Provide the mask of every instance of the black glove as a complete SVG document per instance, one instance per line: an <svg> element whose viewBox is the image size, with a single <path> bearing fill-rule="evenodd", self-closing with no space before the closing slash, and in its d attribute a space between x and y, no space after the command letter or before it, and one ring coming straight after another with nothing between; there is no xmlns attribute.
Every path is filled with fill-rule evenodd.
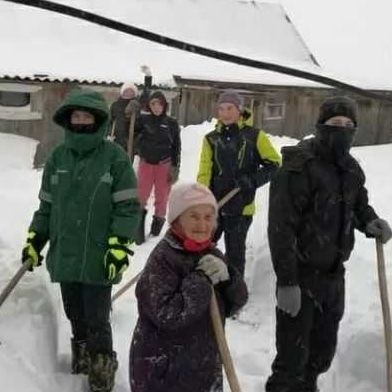
<svg viewBox="0 0 392 392"><path fill-rule="evenodd" d="M237 184L241 191L242 192L245 194L253 193L256 189L256 185L254 181L251 177L247 175L242 175L237 182Z"/></svg>

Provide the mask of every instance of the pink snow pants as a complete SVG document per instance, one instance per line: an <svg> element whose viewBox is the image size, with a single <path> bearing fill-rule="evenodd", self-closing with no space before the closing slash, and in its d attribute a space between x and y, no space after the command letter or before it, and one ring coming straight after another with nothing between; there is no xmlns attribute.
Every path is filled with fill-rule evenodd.
<svg viewBox="0 0 392 392"><path fill-rule="evenodd" d="M156 164L150 164L140 159L137 176L138 182L138 197L142 208L145 208L152 191L153 186L154 187L155 209L155 216L162 218L165 218L167 207L167 202L171 187L169 180L169 176L171 165L171 160Z"/></svg>

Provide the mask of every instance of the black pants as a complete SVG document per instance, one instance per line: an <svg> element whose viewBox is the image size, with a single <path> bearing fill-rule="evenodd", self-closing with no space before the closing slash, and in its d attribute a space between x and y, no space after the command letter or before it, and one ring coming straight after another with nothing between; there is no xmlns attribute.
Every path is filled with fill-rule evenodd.
<svg viewBox="0 0 392 392"><path fill-rule="evenodd" d="M218 221L218 227L214 237L214 241L218 241L222 234L224 234L224 238L226 251L226 256L229 264L233 266L244 276L245 266L246 239L249 228L252 222L252 216L236 215L235 216L229 215L220 215Z"/></svg>
<svg viewBox="0 0 392 392"><path fill-rule="evenodd" d="M322 280L319 292L320 297L316 301L310 293L303 289L301 309L297 316L293 317L278 309L276 311L276 344L277 354L272 366L272 374L268 380L266 386L266 392L315 392L317 388L317 377L328 370L335 354L339 324L344 312L344 276Z"/></svg>
<svg viewBox="0 0 392 392"><path fill-rule="evenodd" d="M61 283L60 285L64 309L67 317L70 321L74 340L80 341L86 341L88 350L91 354L102 353L112 354L112 332L110 322L111 296L111 286L104 286L75 283Z"/></svg>

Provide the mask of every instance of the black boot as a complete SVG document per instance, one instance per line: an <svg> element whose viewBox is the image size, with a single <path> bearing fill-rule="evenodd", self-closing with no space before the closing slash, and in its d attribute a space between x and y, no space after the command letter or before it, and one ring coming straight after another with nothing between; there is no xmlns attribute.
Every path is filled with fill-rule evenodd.
<svg viewBox="0 0 392 392"><path fill-rule="evenodd" d="M153 236L159 236L160 233L165 222L165 218L154 216L153 217L152 223L151 225L150 234Z"/></svg>
<svg viewBox="0 0 392 392"><path fill-rule="evenodd" d="M139 223L136 234L135 242L138 246L139 245L145 242L145 221L147 213L147 209L143 209L141 215Z"/></svg>
<svg viewBox="0 0 392 392"><path fill-rule="evenodd" d="M91 361L90 370L88 376L89 387L91 392L111 392L114 386L115 377L115 373L118 367L118 363L115 351L111 354L105 354L99 353L92 356Z"/></svg>
<svg viewBox="0 0 392 392"><path fill-rule="evenodd" d="M87 350L87 346L86 341L78 341L71 339L72 356L72 360L71 369L72 374L89 374L90 359L89 354Z"/></svg>

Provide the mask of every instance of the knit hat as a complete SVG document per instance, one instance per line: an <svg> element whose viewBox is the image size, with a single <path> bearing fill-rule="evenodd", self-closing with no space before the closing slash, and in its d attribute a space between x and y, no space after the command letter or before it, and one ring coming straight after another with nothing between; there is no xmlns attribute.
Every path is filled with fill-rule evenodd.
<svg viewBox="0 0 392 392"><path fill-rule="evenodd" d="M348 118L352 120L356 127L357 125L357 105L355 101L348 97L342 96L337 96L326 99L322 104L320 108L319 115L317 122L319 124L323 124L329 119L336 116L343 116Z"/></svg>
<svg viewBox="0 0 392 392"><path fill-rule="evenodd" d="M240 110L242 110L243 104L243 98L234 90L224 90L220 95L218 99L217 104L218 105L225 103L230 103L237 107Z"/></svg>
<svg viewBox="0 0 392 392"><path fill-rule="evenodd" d="M198 205L206 204L212 206L217 214L218 210L218 206L215 198L209 188L201 184L193 182L194 183L183 183L177 184L173 187L169 197L168 206L168 223L171 224L184 212L189 208Z"/></svg>
<svg viewBox="0 0 392 392"><path fill-rule="evenodd" d="M135 84L134 84L130 82L127 82L123 83L120 89L120 96L123 97L124 92L128 89L134 90L133 91L135 96L137 96L138 92L138 89Z"/></svg>

